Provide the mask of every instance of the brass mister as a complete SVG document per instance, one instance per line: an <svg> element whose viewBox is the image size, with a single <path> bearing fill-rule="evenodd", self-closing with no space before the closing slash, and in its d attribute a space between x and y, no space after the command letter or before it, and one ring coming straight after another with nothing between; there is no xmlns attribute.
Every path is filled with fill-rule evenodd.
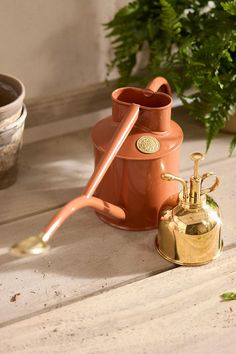
<svg viewBox="0 0 236 354"><path fill-rule="evenodd" d="M212 172L207 172L200 176L198 170L200 160L204 159L204 155L198 152L194 152L190 157L194 162L194 175L190 177L190 184L188 187L188 182L180 178L168 173L164 173L160 176L167 181L177 181L181 183L184 189L179 193L178 204L173 207L168 200L163 206L160 215L160 221L157 239L157 249L161 256L174 263L187 266L202 265L207 263L219 256L223 246L223 241L221 235L221 219L219 207L215 201L207 195L218 187L219 183L219 178L215 176L215 181L211 187L203 189L202 184L205 179L215 174Z"/></svg>

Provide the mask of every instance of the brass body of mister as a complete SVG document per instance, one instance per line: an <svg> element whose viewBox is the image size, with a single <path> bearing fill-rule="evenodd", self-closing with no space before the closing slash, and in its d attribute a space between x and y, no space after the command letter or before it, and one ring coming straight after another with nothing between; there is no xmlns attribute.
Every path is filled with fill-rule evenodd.
<svg viewBox="0 0 236 354"><path fill-rule="evenodd" d="M211 187L203 189L201 184L207 177L214 175L211 171L200 176L198 169L200 160L204 159L204 155L198 152L190 156L194 163L194 175L190 177L190 182L189 187L187 182L180 178L168 173L163 173L161 177L167 181L177 181L181 183L183 188L179 195L178 202L176 206L171 205L170 200L166 202L161 211L159 228L157 238L157 249L161 256L175 264L189 266L202 265L207 263L219 256L223 246L223 241L221 235L221 219L219 207L215 201L206 194L216 189L219 184L219 180L216 176L215 181Z"/></svg>

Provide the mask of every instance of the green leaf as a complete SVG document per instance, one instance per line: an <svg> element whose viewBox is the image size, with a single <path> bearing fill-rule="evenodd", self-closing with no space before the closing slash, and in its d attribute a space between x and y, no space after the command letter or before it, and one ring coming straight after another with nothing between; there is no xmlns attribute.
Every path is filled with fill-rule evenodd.
<svg viewBox="0 0 236 354"><path fill-rule="evenodd" d="M229 301L236 300L236 292L225 292L227 293L223 293L221 296L224 301Z"/></svg>
<svg viewBox="0 0 236 354"><path fill-rule="evenodd" d="M233 1L221 2L221 5L225 11L229 13L231 15L236 15L236 0Z"/></svg>
<svg viewBox="0 0 236 354"><path fill-rule="evenodd" d="M176 12L170 3L166 0L160 0L161 6L162 6L162 10L160 15L161 23L161 28L170 36L174 36L179 34L181 30L181 24L179 20Z"/></svg>
<svg viewBox="0 0 236 354"><path fill-rule="evenodd" d="M236 148L236 135L231 141L229 151L229 156L232 156L233 153Z"/></svg>

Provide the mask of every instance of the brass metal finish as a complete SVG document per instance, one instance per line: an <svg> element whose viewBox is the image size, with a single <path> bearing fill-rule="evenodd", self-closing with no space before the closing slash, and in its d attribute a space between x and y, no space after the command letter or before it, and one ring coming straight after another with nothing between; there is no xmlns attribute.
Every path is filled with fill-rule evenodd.
<svg viewBox="0 0 236 354"><path fill-rule="evenodd" d="M160 148L160 144L158 140L155 137L151 136L143 136L137 140L137 146L138 150L142 152L147 154L151 154L157 152Z"/></svg>
<svg viewBox="0 0 236 354"><path fill-rule="evenodd" d="M179 195L179 200L176 206L163 205L160 216L160 221L157 239L157 248L160 255L169 261L181 265L193 266L196 265L202 265L207 263L219 256L223 246L223 241L221 235L221 219L219 207L215 201L205 193L212 191L219 185L219 181L218 176L211 187L204 189L201 188L203 180L212 175L212 172L208 172L200 176L198 171L199 167L199 161L205 157L200 153L195 153L191 155L191 159L194 160L194 175L190 177L190 187L188 187L187 182L178 177L173 176L167 173L162 175L162 178L168 181L177 180L183 185L183 190Z"/></svg>
<svg viewBox="0 0 236 354"><path fill-rule="evenodd" d="M173 175L169 173L163 173L162 175L161 173L161 178L168 181L175 181L173 180L180 182L182 184L183 188L183 198L186 202L188 194L188 190L187 181L185 181L181 178Z"/></svg>
<svg viewBox="0 0 236 354"><path fill-rule="evenodd" d="M173 258L168 257L167 255L163 253L159 247L158 243L156 243L157 251L160 255L161 256L168 261L174 263L178 265L191 267L205 265L209 263L209 260L196 263L197 262L190 263L182 262L177 260L173 261ZM221 246L221 247L218 254L211 259L211 261L215 259L220 255L221 251L223 248L223 240Z"/></svg>
<svg viewBox="0 0 236 354"><path fill-rule="evenodd" d="M50 246L44 241L43 240L44 233L41 233L41 234L29 237L12 246L10 252L11 255L19 257L19 256L32 255L38 255L44 253L49 250Z"/></svg>

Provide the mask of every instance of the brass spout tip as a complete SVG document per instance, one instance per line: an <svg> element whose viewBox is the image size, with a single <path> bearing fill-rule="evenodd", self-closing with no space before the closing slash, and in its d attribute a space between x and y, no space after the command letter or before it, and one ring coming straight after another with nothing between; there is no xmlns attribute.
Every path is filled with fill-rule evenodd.
<svg viewBox="0 0 236 354"><path fill-rule="evenodd" d="M30 255L38 255L44 253L48 251L50 247L47 243L42 240L42 234L38 234L40 235L31 236L17 243L11 247L10 252L11 255L19 257Z"/></svg>

